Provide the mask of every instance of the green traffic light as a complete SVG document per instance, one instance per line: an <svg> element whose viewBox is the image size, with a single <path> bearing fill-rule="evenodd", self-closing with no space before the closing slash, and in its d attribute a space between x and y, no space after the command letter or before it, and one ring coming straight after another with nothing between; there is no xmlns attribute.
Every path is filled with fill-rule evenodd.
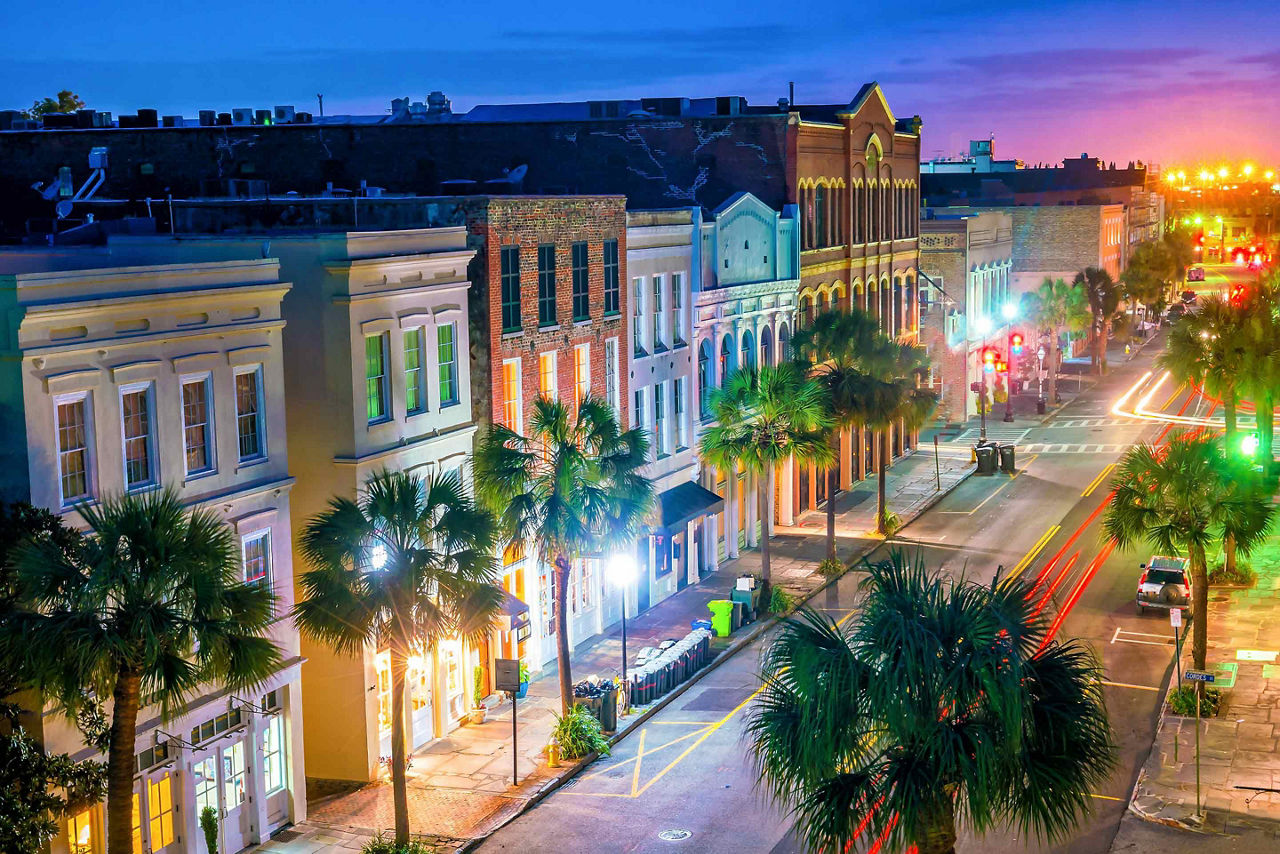
<svg viewBox="0 0 1280 854"><path fill-rule="evenodd" d="M1259 445L1259 439L1256 433L1249 433L1242 436L1240 443L1240 448L1241 452L1245 457L1252 458L1255 456Z"/></svg>

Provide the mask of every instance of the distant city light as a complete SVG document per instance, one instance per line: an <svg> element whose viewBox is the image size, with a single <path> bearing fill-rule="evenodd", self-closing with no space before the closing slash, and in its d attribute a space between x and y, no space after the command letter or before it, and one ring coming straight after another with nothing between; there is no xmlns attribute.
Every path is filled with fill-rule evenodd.
<svg viewBox="0 0 1280 854"><path fill-rule="evenodd" d="M1209 181L1212 177L1211 173L1206 170L1202 170L1199 175L1199 179L1204 182Z"/></svg>
<svg viewBox="0 0 1280 854"><path fill-rule="evenodd" d="M1229 173L1229 169L1225 166L1221 166L1218 170L1218 177L1222 178L1226 178Z"/></svg>
<svg viewBox="0 0 1280 854"><path fill-rule="evenodd" d="M1241 172L1246 177L1252 174L1254 168L1252 164L1245 164L1242 168Z"/></svg>

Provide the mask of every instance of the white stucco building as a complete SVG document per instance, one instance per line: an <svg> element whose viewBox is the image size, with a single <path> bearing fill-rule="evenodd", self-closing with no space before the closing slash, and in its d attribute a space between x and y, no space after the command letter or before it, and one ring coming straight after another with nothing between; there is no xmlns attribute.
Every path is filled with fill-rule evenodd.
<svg viewBox="0 0 1280 854"><path fill-rule="evenodd" d="M276 674L250 692L233 693L216 685L204 686L166 721L155 706L144 708L138 717L134 849L159 854L206 851L197 818L205 805L220 811L224 851L233 852L266 839L277 828L305 817L299 637L286 615L293 603L293 566L290 545L292 479L287 454L281 304L291 285L281 278L278 261L257 257L232 263L128 263L102 248L0 252L0 331L8 354L0 390L4 443L0 482L6 496L47 508L77 528L85 525L75 505L113 495L171 486L186 504L210 509L232 529L240 543L245 580L271 588L281 616L271 634L285 661ZM55 854L105 851L104 811L99 804L69 818L51 848ZM46 750L82 759L95 756L73 724L46 709L39 732Z"/></svg>

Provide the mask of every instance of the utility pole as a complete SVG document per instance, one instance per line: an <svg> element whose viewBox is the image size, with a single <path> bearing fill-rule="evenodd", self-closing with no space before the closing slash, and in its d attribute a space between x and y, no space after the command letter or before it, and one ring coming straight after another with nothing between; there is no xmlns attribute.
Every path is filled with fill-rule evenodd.
<svg viewBox="0 0 1280 854"><path fill-rule="evenodd" d="M1006 406L1003 421L1007 423L1014 421L1013 408L1013 394L1012 377L1014 372L1015 358L1014 347L1010 345L1009 350L1006 374Z"/></svg>
<svg viewBox="0 0 1280 854"><path fill-rule="evenodd" d="M323 94L316 93L318 94L316 95L318 102L318 115L322 117L324 116L323 107Z"/></svg>

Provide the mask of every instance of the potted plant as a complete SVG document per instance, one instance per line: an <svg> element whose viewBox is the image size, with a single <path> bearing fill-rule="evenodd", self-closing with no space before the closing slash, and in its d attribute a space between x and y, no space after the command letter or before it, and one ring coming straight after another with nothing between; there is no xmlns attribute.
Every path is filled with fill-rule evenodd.
<svg viewBox="0 0 1280 854"><path fill-rule="evenodd" d="M218 812L213 806L206 806L201 811L199 818L199 823L206 841L206 847L208 854L218 854Z"/></svg>
<svg viewBox="0 0 1280 854"><path fill-rule="evenodd" d="M526 696L530 679L530 670L527 664L521 659L519 666L519 688L516 694L517 699L524 699Z"/></svg>
<svg viewBox="0 0 1280 854"><path fill-rule="evenodd" d="M473 706L470 713L471 723L476 724L481 724L485 722L487 712L487 708L484 701L487 694L485 689L484 668L478 664L474 669Z"/></svg>

